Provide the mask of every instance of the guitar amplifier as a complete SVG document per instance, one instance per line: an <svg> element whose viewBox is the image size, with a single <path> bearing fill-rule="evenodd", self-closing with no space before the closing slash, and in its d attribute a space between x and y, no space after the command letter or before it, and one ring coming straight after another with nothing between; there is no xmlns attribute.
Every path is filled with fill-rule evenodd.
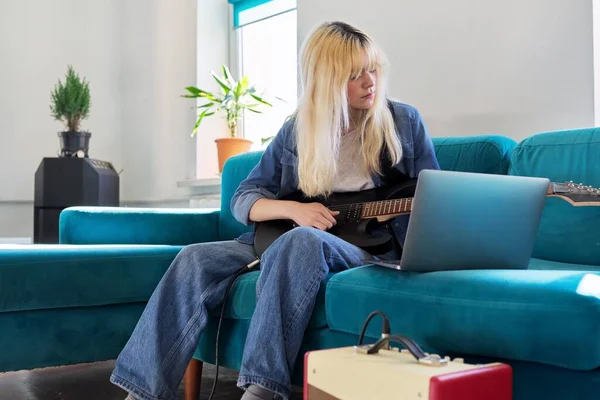
<svg viewBox="0 0 600 400"><path fill-rule="evenodd" d="M508 364L495 363L483 365L472 365L464 363L462 359L451 360L447 357L442 359L438 356L425 353L427 357L418 360L407 350L380 350L374 354L367 354L356 347L345 347L336 349L313 351L305 354L304 378L304 400L365 400L369 399L436 400L510 400L512 396L512 369Z"/></svg>

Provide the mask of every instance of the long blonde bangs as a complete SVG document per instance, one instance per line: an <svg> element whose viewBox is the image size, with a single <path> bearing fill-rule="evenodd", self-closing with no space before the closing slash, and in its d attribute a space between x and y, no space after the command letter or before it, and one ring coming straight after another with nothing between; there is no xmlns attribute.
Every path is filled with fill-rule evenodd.
<svg viewBox="0 0 600 400"><path fill-rule="evenodd" d="M301 48L300 59L302 90L295 120L297 138L299 189L309 196L326 196L331 194L337 172L337 161L339 157L339 146L341 134L350 128L350 113L347 95L347 85L350 79L358 78L366 70L377 70L377 86L373 107L358 113L358 118L354 123L362 145L361 159L364 166L370 173L381 174L381 154L385 145L393 164L399 162L402 155L401 147L398 140L392 115L387 104L387 61L384 54L367 35L344 23L334 22L321 25L310 35Z"/></svg>

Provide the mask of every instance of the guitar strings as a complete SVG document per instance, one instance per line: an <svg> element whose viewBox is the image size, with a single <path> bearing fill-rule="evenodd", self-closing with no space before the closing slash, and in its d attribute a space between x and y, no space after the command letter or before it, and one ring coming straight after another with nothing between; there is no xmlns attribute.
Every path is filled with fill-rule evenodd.
<svg viewBox="0 0 600 400"><path fill-rule="evenodd" d="M400 201L400 206L403 207L403 204L404 200L407 204L413 201L411 197L410 199L388 200L377 201L371 202L356 203L350 204L346 204L328 207L330 210L337 211L344 211L349 209L354 206L362 206L370 204L373 204L375 208L376 207L377 207L376 203L382 204L383 208L387 206L386 202L391 202Z"/></svg>

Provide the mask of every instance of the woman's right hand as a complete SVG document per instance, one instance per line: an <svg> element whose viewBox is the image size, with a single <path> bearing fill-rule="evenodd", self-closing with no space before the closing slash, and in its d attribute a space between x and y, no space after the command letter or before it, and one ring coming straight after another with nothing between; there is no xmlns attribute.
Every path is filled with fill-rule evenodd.
<svg viewBox="0 0 600 400"><path fill-rule="evenodd" d="M327 230L332 228L336 223L335 216L339 215L339 211L334 211L330 210L322 204L317 202L311 203L303 203L292 201L290 201L288 205L288 217L294 221L297 225L314 227L321 230Z"/></svg>

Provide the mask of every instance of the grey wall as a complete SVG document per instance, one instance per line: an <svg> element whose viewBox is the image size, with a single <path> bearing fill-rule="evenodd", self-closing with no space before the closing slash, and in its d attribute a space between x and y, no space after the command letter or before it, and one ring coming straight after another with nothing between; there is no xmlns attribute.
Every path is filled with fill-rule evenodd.
<svg viewBox="0 0 600 400"><path fill-rule="evenodd" d="M188 137L196 115L191 103L178 97L183 87L195 83L210 88L210 71L229 61L228 14L226 0L203 0L199 8L196 0L124 0L52 0L0 0L0 209L0 236L31 236L33 175L42 157L57 155L60 124L49 117L49 92L70 63L91 82L92 103L91 116L82 126L92 132L91 157L111 161L121 171L121 198L125 204L174 204L186 196L176 182L194 178L198 169L207 178L215 175L216 158L213 139L223 133L223 124L217 119L208 121L198 140ZM298 25L300 42L312 26L326 19L342 19L366 29L382 45L392 64L391 95L420 108L432 135L471 135L483 133L502 133L518 140L538 131L594 125L594 97L592 0L508 0L501 2L466 0L430 0L416 1L298 0ZM197 148L203 156L196 158Z"/></svg>
<svg viewBox="0 0 600 400"><path fill-rule="evenodd" d="M195 178L197 169L202 167L196 156L197 140L189 137L196 115L193 102L179 97L185 86L197 84L198 74L208 75L207 70L228 61L228 6L226 1L203 0L204 6L199 8L196 0L85 0L1 0L0 8L0 236L32 236L33 176L42 158L56 156L59 147L57 133L64 127L50 116L49 106L50 92L59 78L63 79L68 63L90 81L92 104L90 118L84 121L82 128L91 131L90 157L112 162L121 173L121 199L124 204L185 204L186 191L177 186L177 182ZM204 23L198 27L198 17L212 16L213 25L222 27L221 31L210 30ZM198 52L196 36L201 36L207 45Z"/></svg>
<svg viewBox="0 0 600 400"><path fill-rule="evenodd" d="M376 0L365 2L354 0L298 0L299 41L303 41L308 30L324 20L339 19L354 24L370 33L384 49L392 65L391 95L419 108L432 134L436 136L496 133L509 136L519 140L533 133L549 130L592 126L594 122L594 90L592 0L515 0L493 1L461 0L404 0L400 1Z"/></svg>

